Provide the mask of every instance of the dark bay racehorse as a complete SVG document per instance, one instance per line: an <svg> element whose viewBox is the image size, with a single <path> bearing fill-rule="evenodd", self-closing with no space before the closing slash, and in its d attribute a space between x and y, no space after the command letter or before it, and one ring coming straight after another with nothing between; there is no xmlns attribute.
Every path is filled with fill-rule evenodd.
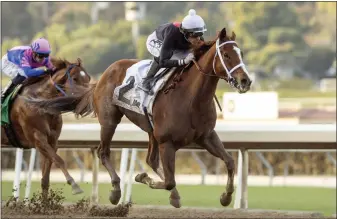
<svg viewBox="0 0 337 219"><path fill-rule="evenodd" d="M52 62L56 69L55 73L51 76L50 74L28 79L23 85L21 93L14 101L11 108L10 115L11 125L15 133L16 138L20 143L22 147L26 149L31 148L35 148L41 153L41 164L42 172L41 187L44 195L48 195L50 171L53 163L62 170L66 178L68 184L72 186L72 191L74 195L83 192L68 172L65 166L63 159L57 155L57 141L60 135L63 122L60 114L53 115L44 113L30 106L25 100L26 97L42 98L46 99L78 92L89 85L90 77L83 67L80 59L75 63L71 63L66 60L56 59L52 58ZM7 138L3 125L1 128L1 144L6 145L10 144L8 137Z"/></svg>
<svg viewBox="0 0 337 219"><path fill-rule="evenodd" d="M234 32L228 37L225 27L218 35L216 40L208 42L193 50L197 61L179 76L181 80L171 77L168 82L156 98L153 108L153 131L146 116L141 115L114 104L113 95L114 89L122 83L127 69L138 61L125 59L114 62L105 71L98 82L91 87L85 95L64 97L42 101L35 102L36 106L44 108L51 113L56 113L72 111L77 115L85 116L93 112L97 115L101 128L101 141L98 147L98 156L110 174L113 189L110 194L110 203L117 204L121 196L120 185L120 179L110 161L110 143L116 128L124 115L149 135L149 142L147 158L147 162L163 181L156 182L145 173L137 174L135 181L146 184L153 189L165 189L171 191L170 200L171 206L180 207L180 197L176 188L175 175L175 152L181 148L192 143L196 143L213 155L224 161L228 171L228 175L226 191L220 196L220 201L223 206L228 206L231 202L234 189L234 161L230 154L225 150L223 145L214 129L216 122L216 108L213 100L219 79L223 79L242 94L250 89L251 81L242 59L242 53L235 41L236 36ZM175 72L177 76L183 68L177 68ZM160 168L159 156L163 164Z"/></svg>

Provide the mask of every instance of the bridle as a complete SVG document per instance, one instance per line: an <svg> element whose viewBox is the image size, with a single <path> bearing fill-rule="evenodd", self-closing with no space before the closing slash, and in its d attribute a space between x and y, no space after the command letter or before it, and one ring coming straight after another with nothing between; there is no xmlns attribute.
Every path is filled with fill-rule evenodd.
<svg viewBox="0 0 337 219"><path fill-rule="evenodd" d="M225 45L228 44L238 44L234 41L227 41L220 44L220 42L219 37L216 41L216 51L213 60L213 74L211 74L205 73L195 59L193 61L199 71L203 74L208 76L217 77L223 79L232 87L239 89L238 86L238 82L233 78L232 73L236 70L241 67L245 67L245 65L241 59L240 58L240 63L235 66L231 69L229 70L226 65L221 55L220 48ZM217 54L219 58L222 65L225 70L227 75L226 76L228 77L216 75L218 74L217 73L215 69L216 59Z"/></svg>
<svg viewBox="0 0 337 219"><path fill-rule="evenodd" d="M70 75L70 71L75 67L78 65L75 64L70 64L67 69L65 73L67 76L67 77L69 80L70 85L72 93L73 95L73 80ZM52 75L50 75L50 80L51 82L57 90L61 92L64 96L68 96L64 90L57 84L56 84L54 80L53 82Z"/></svg>

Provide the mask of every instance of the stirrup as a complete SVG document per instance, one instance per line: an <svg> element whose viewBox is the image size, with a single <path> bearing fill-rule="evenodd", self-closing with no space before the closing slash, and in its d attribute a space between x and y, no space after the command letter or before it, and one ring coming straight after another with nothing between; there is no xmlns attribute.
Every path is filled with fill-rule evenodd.
<svg viewBox="0 0 337 219"><path fill-rule="evenodd" d="M152 88L150 88L140 85L138 85L138 88L142 90L146 93L150 95L154 95L153 94Z"/></svg>
<svg viewBox="0 0 337 219"><path fill-rule="evenodd" d="M138 84L138 88L139 88L144 91L147 92L149 92L151 89L142 85L141 83L139 86Z"/></svg>

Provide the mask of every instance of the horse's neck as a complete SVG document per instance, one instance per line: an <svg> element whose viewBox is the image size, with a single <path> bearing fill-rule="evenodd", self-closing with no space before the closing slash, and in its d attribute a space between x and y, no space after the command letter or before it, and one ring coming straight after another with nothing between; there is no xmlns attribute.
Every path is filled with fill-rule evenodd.
<svg viewBox="0 0 337 219"><path fill-rule="evenodd" d="M198 63L204 73L209 74L205 75L197 69L195 65L192 66L190 70L191 72L190 77L192 77L192 82L190 86L193 96L194 100L193 101L193 105L197 107L198 105L203 106L211 104L213 100L219 79L218 77L208 76L214 74L213 69L213 58L215 54L215 46L213 46L199 59Z"/></svg>
<svg viewBox="0 0 337 219"><path fill-rule="evenodd" d="M57 94L56 90L54 86L51 82L49 77L46 77L46 78L39 81L35 83L28 85L25 89L24 94L36 97L41 97L48 98Z"/></svg>

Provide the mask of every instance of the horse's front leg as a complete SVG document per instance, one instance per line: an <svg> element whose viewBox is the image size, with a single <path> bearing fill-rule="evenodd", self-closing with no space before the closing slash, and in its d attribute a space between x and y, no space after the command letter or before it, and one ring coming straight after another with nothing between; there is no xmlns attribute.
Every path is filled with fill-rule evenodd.
<svg viewBox="0 0 337 219"><path fill-rule="evenodd" d="M172 142L164 142L166 143L159 144L159 151L163 169L164 175L164 182L162 181L155 181L151 178L145 173L141 174L138 174L135 179L136 181L141 183L146 184L151 188L156 189L165 189L170 191L172 190L176 187L175 176L174 177L175 169L175 156L176 150L173 145Z"/></svg>
<svg viewBox="0 0 337 219"><path fill-rule="evenodd" d="M54 162L57 167L60 168L64 175L66 179L68 184L72 186L72 193L75 194L83 193L83 191L75 181L71 175L69 173L67 169L64 161L56 152L55 145L51 145L48 141L48 139L47 135L37 130L32 130L34 131L27 133L25 131L25 134L31 142L35 145L36 149L48 159L52 162ZM48 173L48 177L46 179L42 179L42 182L45 186L49 180L49 175L50 171L51 170L47 171L48 168L46 168L43 177L47 175Z"/></svg>
<svg viewBox="0 0 337 219"><path fill-rule="evenodd" d="M198 145L206 149L208 152L224 161L226 165L228 173L227 183L226 190L221 196L220 201L223 206L228 206L231 202L232 198L232 194L234 191L234 180L235 166L234 161L231 155L225 150L223 145L220 139L215 131L213 130L210 134L199 139L196 142Z"/></svg>
<svg viewBox="0 0 337 219"><path fill-rule="evenodd" d="M159 151L159 147L157 142L155 138L152 133L149 133L149 143L147 156L146 161L147 163L160 178L164 181L165 179L163 169L160 165ZM171 190L171 194L169 200L170 200L170 204L176 208L181 208L180 197L178 190L175 188ZM144 175L141 178L148 175L145 173L141 173Z"/></svg>

